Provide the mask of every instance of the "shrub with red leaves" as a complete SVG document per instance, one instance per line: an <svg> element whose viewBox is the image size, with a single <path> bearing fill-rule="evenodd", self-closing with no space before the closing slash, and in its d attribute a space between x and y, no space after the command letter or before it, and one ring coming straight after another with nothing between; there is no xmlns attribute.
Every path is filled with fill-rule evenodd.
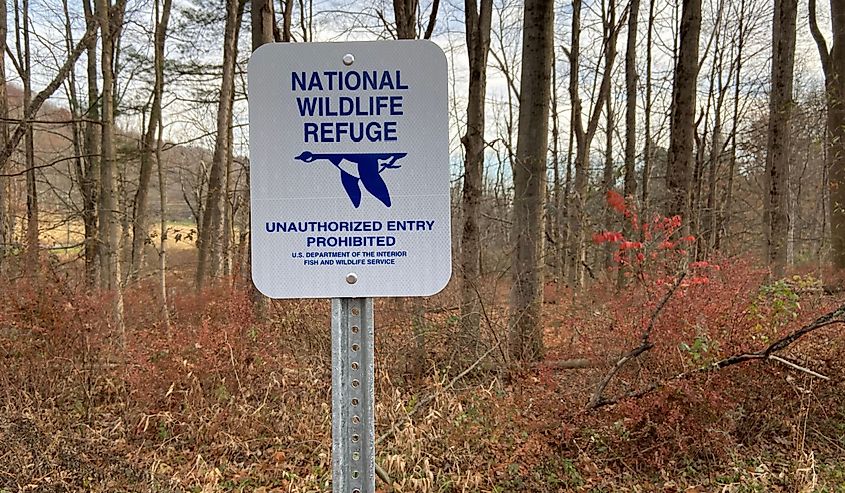
<svg viewBox="0 0 845 493"><path fill-rule="evenodd" d="M632 461L658 468L673 460L703 455L714 457L749 436L742 430L749 412L767 414L771 420L786 419L794 409L784 405L775 410L765 408L766 399L756 399L755 395L788 396L790 391L783 374L785 368L765 363L750 363L711 373L704 372L688 378L674 379L678 374L686 374L733 355L757 351L796 327L797 320L812 320L828 303L817 297L786 306L784 292L790 292L790 286L768 285L768 271L748 258L715 258L690 262L688 250L697 238L684 234L680 217L653 216L645 221L613 191L607 197L608 206L623 216L630 226L623 231L604 231L593 234L594 243L614 245L614 260L628 281L623 287L605 284L594 287L589 295L594 304L585 306L590 313L580 313L576 303L569 320L580 337L576 352L615 363L621 355L641 345L645 334L652 347L622 368L605 391L607 397L622 397L617 405L604 408L593 425L607 427L604 438L618 437L615 451L630 449ZM683 271L687 274L657 315L658 307ZM607 417L624 431L609 428ZM596 382L608 371L606 367L596 377ZM624 398L628 394L645 395L638 398ZM650 450L646 456L637 451Z"/></svg>

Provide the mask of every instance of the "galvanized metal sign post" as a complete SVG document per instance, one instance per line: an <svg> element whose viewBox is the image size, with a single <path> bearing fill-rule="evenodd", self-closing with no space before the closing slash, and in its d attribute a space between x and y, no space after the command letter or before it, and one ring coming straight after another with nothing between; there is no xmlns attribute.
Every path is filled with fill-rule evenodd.
<svg viewBox="0 0 845 493"><path fill-rule="evenodd" d="M451 276L451 250L446 61L443 52L429 41L387 41L379 42L266 44L254 52L248 68L249 98L252 270L254 284L270 298L332 298L332 384L333 490L344 493L375 493L374 408L374 335L373 296L428 296L443 289Z"/></svg>
<svg viewBox="0 0 845 493"><path fill-rule="evenodd" d="M333 484L345 486L334 491L346 492L374 492L375 477L374 420L374 323L372 298L344 298L332 300L332 442Z"/></svg>

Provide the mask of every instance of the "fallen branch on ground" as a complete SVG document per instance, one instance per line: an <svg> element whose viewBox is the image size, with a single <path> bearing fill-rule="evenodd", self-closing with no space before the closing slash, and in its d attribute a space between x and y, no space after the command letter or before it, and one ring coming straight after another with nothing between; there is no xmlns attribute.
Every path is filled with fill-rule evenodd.
<svg viewBox="0 0 845 493"><path fill-rule="evenodd" d="M627 393L617 398L607 399L603 398L597 402L593 409L603 406L617 403L624 398L639 398L673 381L682 380L701 373L716 371L724 368L749 361L768 360L777 361L792 368L826 380L830 378L774 354L785 349L804 336L820 329L837 324L845 324L845 303L836 309L819 317L812 322L794 331L757 352L737 354L702 367L678 374L664 381L653 383L646 387L637 391Z"/></svg>

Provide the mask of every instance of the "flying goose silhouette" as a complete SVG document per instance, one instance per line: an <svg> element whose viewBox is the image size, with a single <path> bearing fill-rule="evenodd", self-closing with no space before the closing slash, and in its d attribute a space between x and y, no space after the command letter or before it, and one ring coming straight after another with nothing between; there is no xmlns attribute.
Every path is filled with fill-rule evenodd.
<svg viewBox="0 0 845 493"><path fill-rule="evenodd" d="M355 209L360 206L362 195L359 183L364 185L365 189L387 207L391 207L391 201L388 189L386 184L380 175L385 169L397 169L402 166L394 164L400 159L405 157L408 153L393 153L373 154L359 153L337 154L314 153L305 151L295 158L308 164L317 160L328 160L340 171L342 184ZM357 165L357 176L342 168L341 163L345 160Z"/></svg>

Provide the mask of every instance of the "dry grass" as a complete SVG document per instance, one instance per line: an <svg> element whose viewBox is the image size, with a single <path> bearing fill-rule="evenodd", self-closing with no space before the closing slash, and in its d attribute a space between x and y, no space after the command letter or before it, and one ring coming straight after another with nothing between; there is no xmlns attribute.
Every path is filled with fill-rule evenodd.
<svg viewBox="0 0 845 493"><path fill-rule="evenodd" d="M254 320L246 292L222 284L199 296L190 289L191 250L175 251L173 262L181 268L171 275L174 330L165 333L155 316L155 284L148 278L126 291L130 328L129 347L118 351L104 317L107 300L96 294L86 295L62 272L45 272L40 280L0 285L7 303L0 307L0 390L0 491L287 492L330 492L330 366L327 301L273 302L266 320ZM454 285L440 296L426 300L379 300L377 308L377 435L385 434L396 423L405 423L378 446L378 460L395 483L379 491L414 492L806 492L845 492L845 407L842 400L844 366L835 362L842 339L834 331L797 349L833 379L827 383L771 365L747 365L695 382L694 389L718 389L721 417L701 414L708 402L691 400L685 389L672 389L591 413L583 409L607 362L625 348L607 313L615 301L595 294L571 304L565 291L546 307L549 361L581 355L598 360L599 368L565 371L545 364L505 372L497 358L449 386L465 363L449 346L457 330ZM492 325L484 331L487 348L505 333L504 305L487 306ZM414 333L425 334L424 361L416 361ZM636 385L636 373L622 375L625 384ZM490 292L505 289L491 281Z"/></svg>

